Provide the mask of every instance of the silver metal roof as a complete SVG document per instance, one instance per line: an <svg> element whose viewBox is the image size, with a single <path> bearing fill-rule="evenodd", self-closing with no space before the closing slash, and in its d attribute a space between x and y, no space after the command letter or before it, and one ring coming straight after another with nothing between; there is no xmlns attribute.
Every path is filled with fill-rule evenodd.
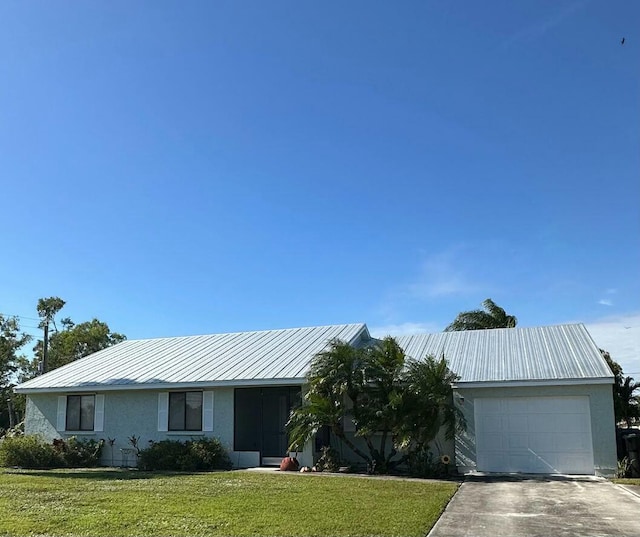
<svg viewBox="0 0 640 537"><path fill-rule="evenodd" d="M430 354L438 358L444 354L450 369L460 376L458 384L477 382L502 382L597 379L614 379L592 338L582 324L571 324L542 327L497 329L402 336L396 338L407 355L419 360Z"/></svg>
<svg viewBox="0 0 640 537"><path fill-rule="evenodd" d="M233 385L282 384L302 384L312 358L336 338L356 346L364 345L370 337L365 323L304 328L126 341L50 372L18 386L16 391L24 393L58 391L106 390ZM479 382L584 381L596 379L612 381L613 377L594 342L582 324L542 327L501 329L398 336L397 341L409 357L421 359L428 355L441 356L443 352L451 370L460 376L458 384Z"/></svg>
<svg viewBox="0 0 640 537"><path fill-rule="evenodd" d="M61 367L17 386L17 391L27 393L31 392L97 390L138 388L158 388L176 385L189 386L241 385L302 382L312 357L326 348L328 343L336 338L355 345L370 337L365 323L304 328L138 340L128 340Z"/></svg>

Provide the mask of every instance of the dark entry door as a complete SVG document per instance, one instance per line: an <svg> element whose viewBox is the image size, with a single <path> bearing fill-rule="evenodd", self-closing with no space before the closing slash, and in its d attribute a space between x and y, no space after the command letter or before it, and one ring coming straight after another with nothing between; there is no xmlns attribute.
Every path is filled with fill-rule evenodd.
<svg viewBox="0 0 640 537"><path fill-rule="evenodd" d="M262 457L282 457L286 455L288 444L288 440L285 428L290 409L289 388L278 388L263 390L262 405Z"/></svg>
<svg viewBox="0 0 640 537"><path fill-rule="evenodd" d="M234 446L236 451L260 451L262 457L285 457L288 445L288 439L285 428L291 408L299 403L300 397L300 386L290 387L241 388L235 389L235 423Z"/></svg>

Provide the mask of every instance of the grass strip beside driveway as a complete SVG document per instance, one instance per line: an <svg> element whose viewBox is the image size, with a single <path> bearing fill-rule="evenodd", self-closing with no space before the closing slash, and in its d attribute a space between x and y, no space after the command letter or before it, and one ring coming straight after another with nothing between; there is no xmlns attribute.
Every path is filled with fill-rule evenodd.
<svg viewBox="0 0 640 537"><path fill-rule="evenodd" d="M456 490L457 483L413 480L369 479L360 477L231 472L192 474L158 474L113 470L71 470L67 471L6 471L0 475L0 535L18 535L79 536L83 535L123 537L152 536L366 536L423 536L429 531Z"/></svg>

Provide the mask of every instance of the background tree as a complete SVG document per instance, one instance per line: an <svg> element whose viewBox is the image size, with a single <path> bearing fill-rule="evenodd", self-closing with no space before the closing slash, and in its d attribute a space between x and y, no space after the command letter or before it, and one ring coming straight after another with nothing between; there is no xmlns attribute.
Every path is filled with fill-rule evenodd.
<svg viewBox="0 0 640 537"><path fill-rule="evenodd" d="M47 367L49 371L125 340L127 336L111 331L107 323L94 319L77 325L69 318L64 318L57 322L56 317L66 303L58 297L39 299L37 309L41 322L40 327L51 326L53 330L48 334L47 355ZM17 361L19 367L18 380L22 382L32 378L43 371L42 365L45 355L45 338L37 341L33 349L34 355L33 359L22 358Z"/></svg>
<svg viewBox="0 0 640 537"><path fill-rule="evenodd" d="M19 361L22 357L18 353L23 346L30 341L32 337L20 331L19 321L17 317L6 317L0 314L0 429L5 429L14 424L17 419L15 405L12 388L19 365Z"/></svg>
<svg viewBox="0 0 640 537"><path fill-rule="evenodd" d="M49 347L49 329L52 322L56 331L55 316L65 305L65 301L58 297L40 298L37 304L37 311L41 320L39 327L43 329L43 342L41 346L40 369L42 373L46 373L49 369L48 351Z"/></svg>
<svg viewBox="0 0 640 537"><path fill-rule="evenodd" d="M640 391L640 383L634 381L632 377L624 376L622 367L612 359L610 353L602 349L599 350L614 375L613 395L614 401L614 411L616 424L621 423L625 423L628 429L635 422L640 420L640 394L636 394L636 391Z"/></svg>
<svg viewBox="0 0 640 537"><path fill-rule="evenodd" d="M43 372L43 363L45 356L45 339L47 343L47 370L51 370L120 342L126 339L124 335L111 331L107 324L96 319L76 325L69 317L59 320L60 330L56 317L65 305L65 301L57 296L38 299L37 310L44 337L35 344L33 357L29 358L22 354L18 354L18 350L31 340L31 336L20 332L18 319L14 317L4 317L0 314L0 428L6 428L11 421L7 402L11 401L16 423L23 420L25 408L25 396L13 392L13 382L23 382Z"/></svg>
<svg viewBox="0 0 640 537"><path fill-rule="evenodd" d="M75 325L69 318L61 320L62 329L52 334L49 343L49 371L99 351L125 340L126 336L111 331L107 323L95 319Z"/></svg>
<svg viewBox="0 0 640 537"><path fill-rule="evenodd" d="M365 462L372 471L383 474L405 463L413 453L424 449L435 437L442 426L446 427L448 437L452 437L456 427L464 427L463 415L454 405L451 383L458 378L448 370L444 356L440 361L428 356L424 361L408 360L395 339L389 337L367 348L357 349L342 341L333 341L327 350L314 356L307 378L307 389L301 406L293 411L287 426L292 451L298 450L324 426L329 427L339 441ZM345 431L345 424L352 421L355 426L354 437Z"/></svg>
<svg viewBox="0 0 640 537"><path fill-rule="evenodd" d="M504 309L495 304L492 300L488 298L482 303L483 309L468 311L459 313L453 322L445 328L445 331L455 331L476 330L500 328L514 328L517 324L517 318L511 315L507 315Z"/></svg>

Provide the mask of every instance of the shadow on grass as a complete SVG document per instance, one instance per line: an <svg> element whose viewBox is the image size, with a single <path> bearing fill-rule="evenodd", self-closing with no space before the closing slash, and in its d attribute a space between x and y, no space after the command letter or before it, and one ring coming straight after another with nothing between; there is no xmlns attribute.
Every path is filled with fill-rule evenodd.
<svg viewBox="0 0 640 537"><path fill-rule="evenodd" d="M148 472L131 469L112 468L108 469L102 468L96 469L40 469L36 470L22 469L4 469L3 474L24 475L38 477L70 479L99 480L147 480L151 479L181 477L192 475L198 475L206 472Z"/></svg>

